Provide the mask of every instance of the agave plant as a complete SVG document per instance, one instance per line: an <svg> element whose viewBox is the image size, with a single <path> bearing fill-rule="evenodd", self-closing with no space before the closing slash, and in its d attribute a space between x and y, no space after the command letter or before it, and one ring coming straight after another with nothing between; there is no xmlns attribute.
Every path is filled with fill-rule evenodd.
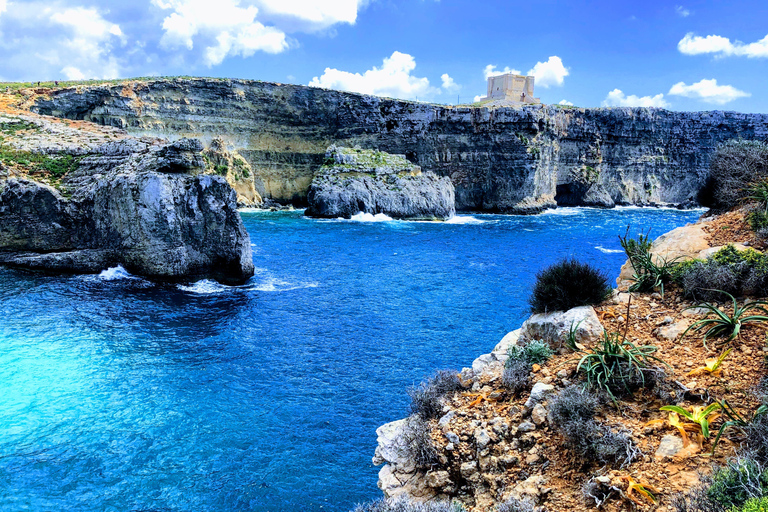
<svg viewBox="0 0 768 512"><path fill-rule="evenodd" d="M708 439L710 435L709 428L709 424L721 415L717 414L710 418L711 415L723 407L719 402L715 402L706 407L700 406L691 406L690 411L681 407L674 405L662 406L659 410L674 412L692 422L698 424L704 437Z"/></svg>
<svg viewBox="0 0 768 512"><path fill-rule="evenodd" d="M693 370L688 373L687 376L696 376L705 373L709 373L714 376L718 376L722 370L721 366L724 360L732 350L732 347L724 351L716 358L709 358L705 360L705 366L700 367Z"/></svg>
<svg viewBox="0 0 768 512"><path fill-rule="evenodd" d="M652 242L648 235L639 234L637 240L629 238L629 226L624 236L619 235L620 245L624 250L634 270L632 278L635 282L629 287L629 291L636 292L648 292L658 288L663 298L664 295L664 284L673 280L673 274L678 258L670 261L660 256L651 254Z"/></svg>
<svg viewBox="0 0 768 512"><path fill-rule="evenodd" d="M757 418L767 413L768 413L768 405L764 404L759 406L751 418L747 419L741 415L724 399L718 403L721 405L722 412L723 411L728 419L720 428L713 444L712 451L713 455L721 437L728 428L736 428L743 431L744 428Z"/></svg>
<svg viewBox="0 0 768 512"><path fill-rule="evenodd" d="M646 385L644 372L654 367L654 363L667 364L654 354L658 348L650 345L642 345L638 346L629 341L619 333L609 333L605 330L603 339L596 347L587 352L584 352L577 365L577 372L584 372L589 387L602 389L607 393L615 404L617 403L614 390L622 388L629 391L629 385L632 380L639 377L642 386Z"/></svg>
<svg viewBox="0 0 768 512"><path fill-rule="evenodd" d="M684 337L689 331L693 330L698 332L706 328L703 341L706 348L709 337L726 339L715 344L720 347L728 343L740 335L741 327L748 323L763 322L768 321L768 316L762 315L747 315L749 311L756 310L768 314L764 307L768 302L759 300L755 301L747 301L740 308L735 298L727 292L715 290L726 295L731 299L733 306L733 313L730 315L720 310L715 303L702 303L687 309L699 308L707 310L707 317L692 324L683 334ZM710 318L710 314L715 315Z"/></svg>

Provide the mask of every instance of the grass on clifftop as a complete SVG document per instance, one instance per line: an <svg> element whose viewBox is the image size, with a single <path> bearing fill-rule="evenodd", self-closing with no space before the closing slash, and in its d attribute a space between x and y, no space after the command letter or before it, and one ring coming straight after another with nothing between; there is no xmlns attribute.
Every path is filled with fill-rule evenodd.
<svg viewBox="0 0 768 512"><path fill-rule="evenodd" d="M81 157L76 157L67 154L51 155L46 155L13 149L2 144L2 138L0 138L0 162L4 165L15 169L23 174L27 174L36 179L43 178L49 180L52 185L56 186L60 185L61 179L68 173L78 168Z"/></svg>

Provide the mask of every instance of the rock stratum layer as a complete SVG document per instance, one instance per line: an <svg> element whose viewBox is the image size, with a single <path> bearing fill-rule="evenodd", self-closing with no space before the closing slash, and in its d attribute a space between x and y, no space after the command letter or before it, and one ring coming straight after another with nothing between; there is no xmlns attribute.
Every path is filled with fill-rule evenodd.
<svg viewBox="0 0 768 512"><path fill-rule="evenodd" d="M56 122L36 116L0 115L0 127L3 137L0 154L0 263L23 268L67 272L97 272L110 266L123 265L129 272L159 280L185 280L210 277L226 283L241 283L253 274L250 240L237 211L235 193L222 177L206 174L201 141L183 138L172 143L156 139L129 137L121 130Z"/></svg>
<svg viewBox="0 0 768 512"><path fill-rule="evenodd" d="M346 148L331 146L326 153L326 162L315 175L309 190L306 215L315 217L336 218L340 217L349 218L358 213L381 214L400 219L423 220L447 220L455 214L454 189L450 179L429 173L422 173L420 167L410 164L402 155L392 155L378 151Z"/></svg>
<svg viewBox="0 0 768 512"><path fill-rule="evenodd" d="M456 189L456 209L464 211L531 213L556 205L611 205L693 204L706 178L710 155L719 143L734 137L768 139L768 115L725 112L677 112L647 108L612 108L582 109L540 105L517 108L451 107L381 98L301 86L239 80L209 79L168 79L62 89L37 99L33 109L40 113L125 128L130 132L168 137L197 137L207 145L219 136L244 158L254 173L248 177L260 197L304 206L315 171L323 164L325 149L332 144L403 154L422 169L451 179Z"/></svg>

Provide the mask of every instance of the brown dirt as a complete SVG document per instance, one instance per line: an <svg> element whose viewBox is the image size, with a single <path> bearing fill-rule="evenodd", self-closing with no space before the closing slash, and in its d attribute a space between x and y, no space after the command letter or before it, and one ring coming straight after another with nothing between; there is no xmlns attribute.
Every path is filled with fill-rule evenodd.
<svg viewBox="0 0 768 512"><path fill-rule="evenodd" d="M759 240L747 222L748 208L741 208L718 216L710 223L706 224L704 228L709 235L708 239L712 247L724 245L728 243L739 242L753 247L760 250L765 250L768 245L765 241Z"/></svg>
<svg viewBox="0 0 768 512"><path fill-rule="evenodd" d="M671 495L691 488L698 480L698 472L705 473L734 453L739 441L735 431L731 430L719 444L714 456L710 454L714 438L723 422L723 417L713 422L711 438L703 441L703 451L692 443L688 455L668 460L657 460L654 455L664 434L677 434L677 430L667 424L647 426L648 421L665 419L668 415L658 408L666 403L645 391L620 402L620 410L607 406L601 414L600 421L630 430L644 457L622 470L580 464L563 446L562 437L547 426L540 427L533 433L535 441L510 452L500 453L502 443L494 446L490 455L518 455L520 463L495 472L493 482L487 483L490 494L498 496L529 476L539 474L547 478L546 487L550 489L542 503L548 512L595 510L594 502L588 503L581 494L581 486L592 477L606 475L626 490L627 482L616 479L626 476L659 489L659 504L638 505L625 496L617 496L602 507L605 511L647 510L671 510ZM722 372L716 376L707 373L691 376L689 372L705 365L705 359L718 356L718 352L703 347L702 334L693 332L673 340L662 339L653 334L666 317L691 323L702 316L685 311L692 303L682 298L679 289L667 290L663 299L657 295L634 294L629 309L629 326L623 319L627 314L627 305L618 303L603 305L595 309L608 332L627 332L627 339L638 345L655 345L659 350L655 353L666 362L669 378L691 388L690 396L681 406L702 405L725 398L740 414L749 415L760 405L754 389L765 374L766 325L746 325L740 338L730 344L734 348L722 364ZM521 412L528 393L515 397L500 387L498 380L485 386L482 394L462 393L453 398L451 405L459 414L459 427L451 428L461 436L471 436L474 430L471 421L490 422L500 416L515 425L523 421ZM575 382L578 355L568 350L553 357L535 373L535 381L547 380L561 388L556 373L564 368ZM456 471L460 463L472 459L471 442L462 442L448 464ZM444 446L446 442L441 430L436 427L432 435L438 445ZM541 460L530 463L525 461L534 445ZM479 512L488 506L479 504L469 509ZM496 400L490 398L494 391L501 394Z"/></svg>

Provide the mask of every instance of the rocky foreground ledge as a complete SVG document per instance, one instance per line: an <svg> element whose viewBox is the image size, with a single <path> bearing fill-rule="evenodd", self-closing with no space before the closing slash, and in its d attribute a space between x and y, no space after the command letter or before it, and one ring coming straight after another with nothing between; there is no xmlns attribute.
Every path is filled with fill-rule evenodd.
<svg viewBox="0 0 768 512"><path fill-rule="evenodd" d="M706 316L708 310L689 298L681 287L669 286L663 293L627 293L633 271L627 264L617 280L618 288L611 299L599 305L531 316L520 328L507 334L490 353L482 355L460 373L445 371L415 389L415 397L441 396L438 409L426 419L417 403L413 416L383 425L377 429L378 445L372 463L381 466L378 485L385 497L423 502L458 502L469 512L513 510L544 512L606 510L710 511L719 508L678 508L680 497L699 489L718 467L726 467L751 441L736 429L727 428L717 444L714 439L729 417L712 414L709 439L688 424L675 427L676 418L660 407L673 404L690 411L723 401L749 419L763 400L756 385L765 375L765 325L747 325L730 345L718 368L710 368L719 351L706 348L701 333L685 331ZM604 339L619 339L638 347L652 347L661 361L648 382L612 403L604 396L601 405L588 411L581 397L583 374L577 367L581 357L595 350ZM654 242L652 253L669 261L676 258L704 260L724 251L738 251L757 246L756 237L746 224L743 213L738 212L707 219L671 231ZM518 389L505 382L505 367L512 354L535 340L546 343L554 352L547 361L529 366L526 385ZM528 504L515 509L507 505L513 501ZM447 375L456 380L437 381Z"/></svg>
<svg viewBox="0 0 768 512"><path fill-rule="evenodd" d="M196 139L182 139L172 143L159 139L130 137L124 131L83 122L58 121L42 116L0 113L0 264L29 269L61 272L90 273L121 264L131 273L157 280L172 281L212 278L225 283L242 283L254 274L249 236L238 213L235 193L222 177L207 174L202 144Z"/></svg>

